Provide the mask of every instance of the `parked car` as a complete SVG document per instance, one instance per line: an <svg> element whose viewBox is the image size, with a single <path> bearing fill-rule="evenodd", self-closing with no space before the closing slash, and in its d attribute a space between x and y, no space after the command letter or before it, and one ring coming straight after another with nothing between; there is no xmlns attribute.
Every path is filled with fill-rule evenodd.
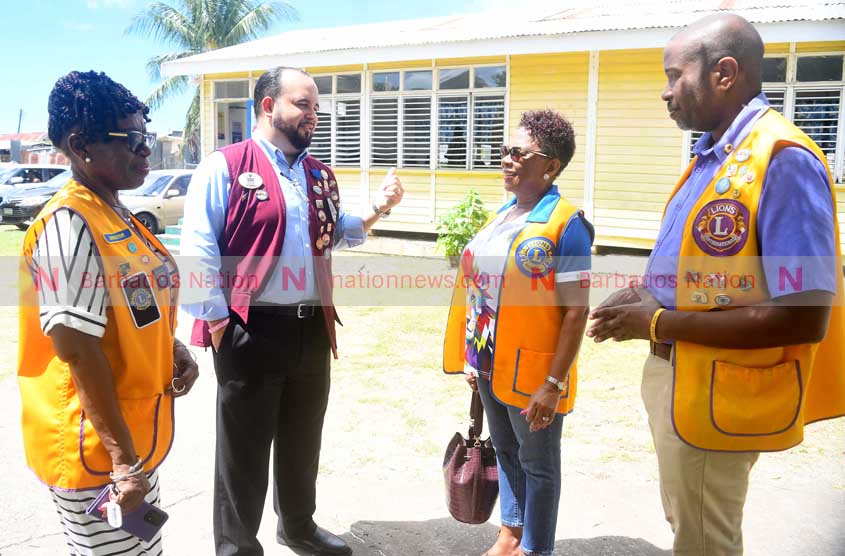
<svg viewBox="0 0 845 556"><path fill-rule="evenodd" d="M138 189L120 191L120 200L144 225L154 233L160 233L167 225L176 225L183 214L185 197L193 171L182 169L180 170L160 170L150 172L142 185Z"/></svg>
<svg viewBox="0 0 845 556"><path fill-rule="evenodd" d="M31 183L17 186L0 200L0 223L13 224L23 230L27 229L43 207L62 186L71 178L72 174L69 169L59 173L45 183Z"/></svg>
<svg viewBox="0 0 845 556"><path fill-rule="evenodd" d="M0 199L13 193L21 187L25 187L34 184L41 184L45 183L64 171L70 168L67 166L44 164L14 164L0 169Z"/></svg>
<svg viewBox="0 0 845 556"><path fill-rule="evenodd" d="M35 183L44 183L66 170L69 170L68 166L46 164L42 165L36 164L15 164L0 169L0 185L15 185Z"/></svg>

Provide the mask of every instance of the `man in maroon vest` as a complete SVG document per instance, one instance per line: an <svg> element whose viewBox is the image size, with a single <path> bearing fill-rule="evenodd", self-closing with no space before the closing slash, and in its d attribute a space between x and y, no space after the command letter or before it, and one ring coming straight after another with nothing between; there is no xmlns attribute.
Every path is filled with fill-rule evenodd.
<svg viewBox="0 0 845 556"><path fill-rule="evenodd" d="M393 169L389 172L368 216L358 217L342 212L337 182L330 168L306 153L318 121L318 92L314 80L305 72L291 68L277 68L264 73L255 85L254 108L257 125L252 139L223 148L205 158L196 171L189 187L181 242L182 255L196 257L197 267L213 284L201 299L183 306L195 319L192 344L213 347L218 386L214 505L214 531L217 556L263 555L263 550L256 537L262 515L268 480L268 460L273 442L274 508L278 517L277 542L317 555L349 555L352 549L340 538L316 525L313 518L322 428L329 394L331 353L336 356L335 323L337 319L332 301L331 250L361 244L374 223L402 200L403 188Z"/></svg>

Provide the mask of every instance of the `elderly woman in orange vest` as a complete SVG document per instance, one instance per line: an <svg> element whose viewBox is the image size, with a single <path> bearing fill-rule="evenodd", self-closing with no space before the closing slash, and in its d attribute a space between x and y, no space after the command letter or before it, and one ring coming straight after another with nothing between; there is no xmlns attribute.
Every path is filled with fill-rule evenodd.
<svg viewBox="0 0 845 556"><path fill-rule="evenodd" d="M514 196L494 215L463 251L444 343L444 370L448 373L467 373L470 386L481 394L498 460L502 528L488 556L552 555L561 486L561 440L563 416L572 410L576 391L576 359L586 323L593 228L580 211L563 197L554 182L573 157L575 146L572 125L555 111L543 110L524 113L508 144L501 147L504 189Z"/></svg>
<svg viewBox="0 0 845 556"><path fill-rule="evenodd" d="M188 393L199 372L190 352L174 336L178 281L176 263L163 245L119 202L118 191L140 187L150 170L147 159L151 152L146 129L149 109L121 85L99 72L72 72L58 80L49 96L49 138L71 160L72 178L45 206L25 236L21 273L19 384L22 398L24 443L28 465L50 490L72 554L161 554L160 531L149 543L84 512L103 487L113 483L112 497L126 515L145 501L158 505L158 468L172 444L174 398Z"/></svg>

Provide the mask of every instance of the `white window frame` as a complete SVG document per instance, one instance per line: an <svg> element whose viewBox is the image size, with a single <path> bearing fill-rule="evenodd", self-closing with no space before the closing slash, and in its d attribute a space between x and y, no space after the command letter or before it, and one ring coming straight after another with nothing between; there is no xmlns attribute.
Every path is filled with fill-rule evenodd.
<svg viewBox="0 0 845 556"><path fill-rule="evenodd" d="M381 168L395 167L421 170L431 166L431 151L429 155L429 164L425 166L404 166L403 161L405 143L404 136L404 119L405 102L406 98L428 98L430 103L436 102L434 94L437 76L436 68L427 67L409 67L398 69L378 69L369 71L366 85L369 92L368 110L369 114L368 155L370 167ZM373 124L372 101L379 98L397 99L397 158L395 164L376 163L373 159ZM432 89L405 90L405 73L410 72L421 72L427 71L432 73ZM385 73L399 73L399 91L373 91L373 80L375 75ZM435 128L435 124L432 120L429 135L430 140Z"/></svg>
<svg viewBox="0 0 845 556"><path fill-rule="evenodd" d="M210 80L211 86L211 95L212 113L213 131L212 142L214 149L218 149L218 140L219 130L217 114L218 114L218 104L229 104L235 102L244 102L249 110L249 101L253 99L255 79L251 78L251 73L248 77L216 79ZM215 97L215 84L224 82L247 82L247 97ZM228 129L228 112L224 112L224 127ZM251 130L245 129L243 133L244 140L251 135ZM254 117L248 117L247 122L254 120Z"/></svg>
<svg viewBox="0 0 845 556"><path fill-rule="evenodd" d="M345 71L341 72L313 74L313 77L332 77L332 88L331 93L319 94L318 101L321 111L325 113L328 106L331 116L329 136L330 140L330 160L322 160L330 165L345 168L364 168L364 152L362 139L365 132L365 118L369 117L369 111L365 106L365 87L367 87L367 79L364 71ZM337 152L337 102L357 100L359 104L359 163L338 163ZM359 75L361 82L361 90L357 93L337 93L337 81L339 76L348 76L351 75Z"/></svg>
<svg viewBox="0 0 845 556"><path fill-rule="evenodd" d="M507 120L508 112L509 65L505 61L490 63L466 65L466 64L438 66L433 77L433 86L435 87L433 104L438 116L436 125L432 130L432 140L435 146L434 151L435 155L434 166L437 170L446 171L474 171L494 173L499 172L501 168L475 168L473 153L475 145L473 122L473 114L476 97L502 97L503 105L502 117L503 121L503 143L508 124ZM440 144L439 115L439 101L441 97L460 97L465 95L467 99L467 128L466 149L467 162L463 168L449 167L440 167L437 158ZM485 67L504 67L506 74L506 83L504 87L474 87L475 69ZM469 88L463 89L439 89L439 75L441 70L469 68Z"/></svg>

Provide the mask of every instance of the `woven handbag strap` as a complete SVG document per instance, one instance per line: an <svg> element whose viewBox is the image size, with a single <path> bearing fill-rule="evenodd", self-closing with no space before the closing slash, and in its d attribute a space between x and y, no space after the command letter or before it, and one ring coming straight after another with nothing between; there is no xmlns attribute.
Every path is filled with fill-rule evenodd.
<svg viewBox="0 0 845 556"><path fill-rule="evenodd" d="M480 439L483 429L483 407L480 395L477 391L473 391L470 408L470 426L468 436L469 440Z"/></svg>

